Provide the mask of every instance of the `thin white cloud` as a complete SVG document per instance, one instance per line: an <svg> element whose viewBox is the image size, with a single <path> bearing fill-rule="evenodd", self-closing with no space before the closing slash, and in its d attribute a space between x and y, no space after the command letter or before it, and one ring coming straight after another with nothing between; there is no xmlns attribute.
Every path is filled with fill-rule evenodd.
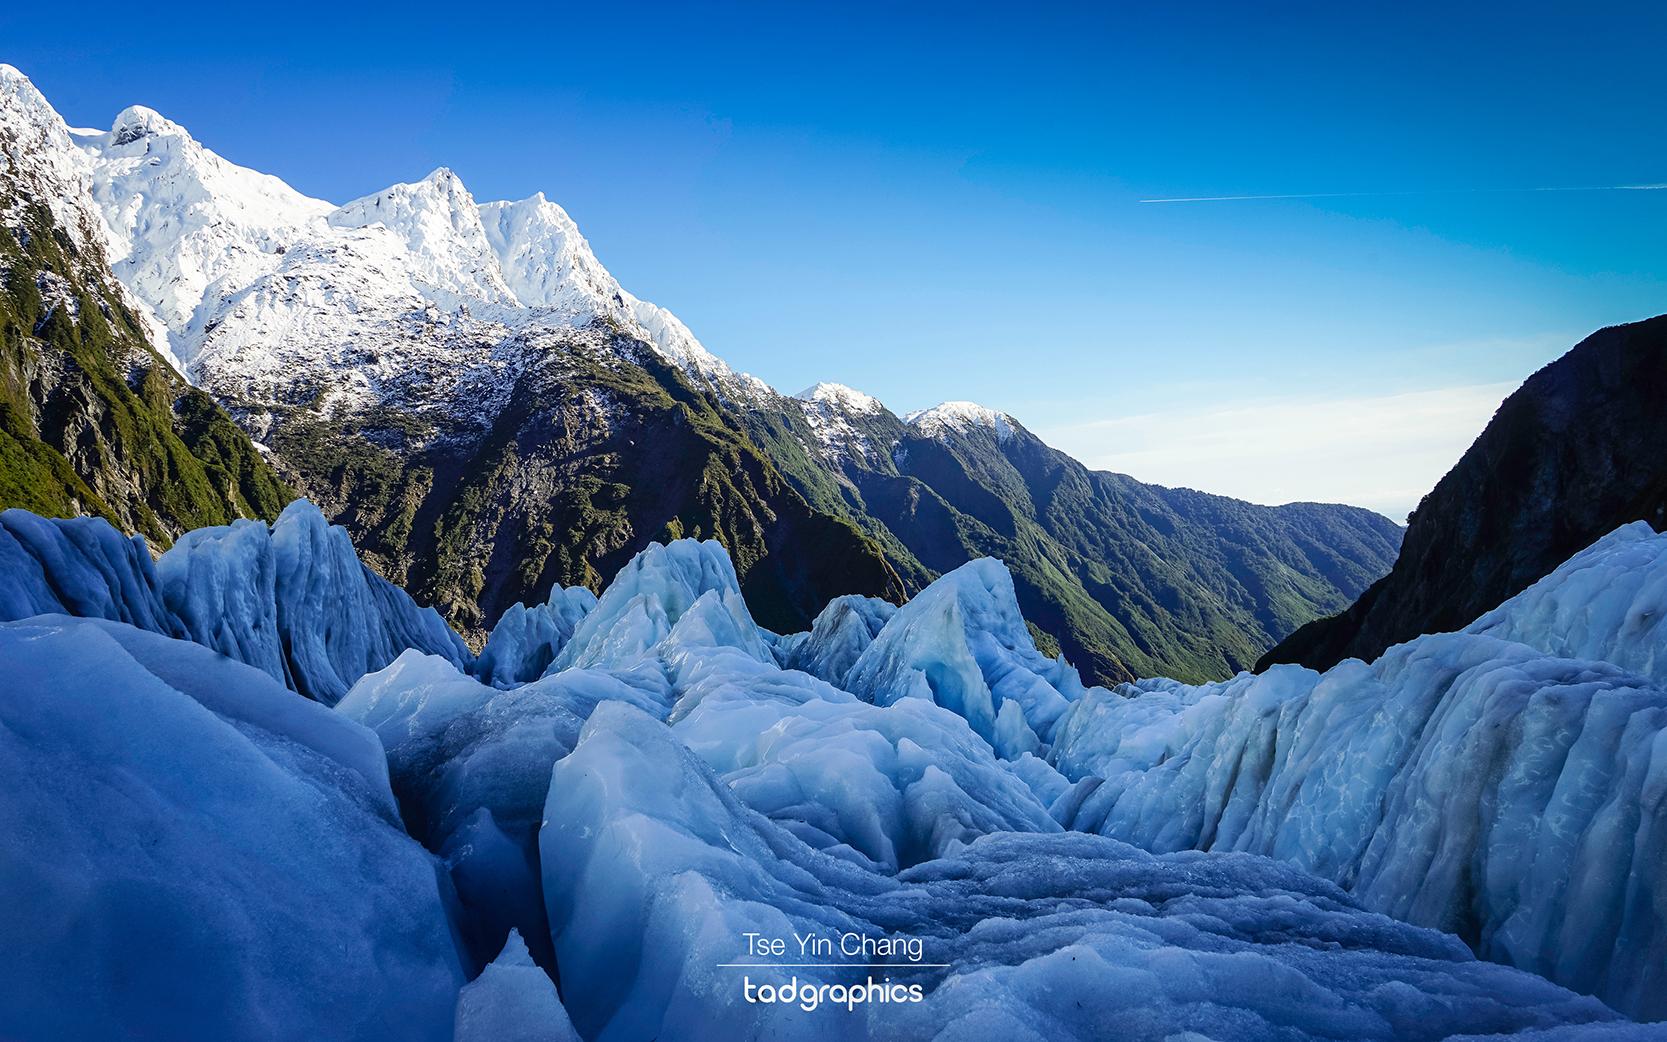
<svg viewBox="0 0 1667 1042"><path fill-rule="evenodd" d="M1189 487L1267 504L1310 500L1367 506L1399 521L1460 457L1517 383L1509 382L1446 387L1375 396L1335 397L1303 396L1215 404L1199 410L1137 416L1037 429L1041 438L1097 469L1117 471L1157 484Z"/></svg>
<svg viewBox="0 0 1667 1042"><path fill-rule="evenodd" d="M1667 189L1667 183L1622 185L1555 187L1437 189L1425 190L1268 194L1253 194L1189 197L1150 198L1138 200L1144 204L1157 204L1351 198L1399 197L1420 195L1567 192L1654 191Z"/></svg>

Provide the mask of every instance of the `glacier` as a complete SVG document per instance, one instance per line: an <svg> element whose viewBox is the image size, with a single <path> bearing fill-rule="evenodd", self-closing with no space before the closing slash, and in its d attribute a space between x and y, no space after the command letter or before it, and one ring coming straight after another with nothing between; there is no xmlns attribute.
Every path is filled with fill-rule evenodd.
<svg viewBox="0 0 1667 1042"><path fill-rule="evenodd" d="M1584 655L1607 653L1638 666L1656 662L1654 618L1667 606L1667 538L1636 524L1612 533L1462 633L1425 636L1391 649L1374 663L1347 660L1322 675L1293 665L1197 687L1147 680L1120 692L1094 691L1071 708L1052 754L1054 764L1076 784L1055 809L1068 826L1121 838L1152 850L1249 851L1282 858L1347 886L1367 904L1402 919L1458 933L1485 956L1528 968L1652 1020L1667 1016L1667 693L1650 678Z"/></svg>
<svg viewBox="0 0 1667 1042"><path fill-rule="evenodd" d="M124 537L103 520L89 517L49 520L20 509L0 510L0 622L47 614L61 614L123 622L168 636L184 635L181 627L162 601L156 568L141 536Z"/></svg>
<svg viewBox="0 0 1667 1042"><path fill-rule="evenodd" d="M391 783L410 833L444 858L467 914L463 937L476 965L498 953L510 931L515 929L545 966L552 965L538 872L536 840L552 765L572 749L584 720L599 701L619 701L658 710L661 702L613 676L575 669L511 690L498 690L460 672L452 661L409 649L387 668L361 679L336 707L341 715L373 730L385 751Z"/></svg>
<svg viewBox="0 0 1667 1042"><path fill-rule="evenodd" d="M723 547L688 539L643 550L600 595L564 588L505 614L477 658L431 613L370 573L310 504L296 503L272 526L249 522L190 533L159 559L103 522L0 515L0 662L17 681L0 692L0 775L10 792L0 866L9 937L30 938L0 976L1 1035L47 1037L270 1037L279 1021L317 1038L1271 1039L1663 1038L1667 1029L1621 1018L1663 1019L1667 695L1656 684L1656 617L1667 594L1667 538L1639 526L1618 530L1462 633L1432 635L1322 675L1291 666L1194 687L1156 678L1112 690L1085 686L1067 662L1037 652L1001 563L974 560L902 604L838 597L800 634L775 635L755 624ZM746 933L918 941L918 958L883 950L871 965L760 965L747 954ZM109 975L134 939L179 951L120 988ZM919 1001L852 1001L868 979L919 989ZM791 984L802 1001L749 1001L744 989Z"/></svg>
<svg viewBox="0 0 1667 1042"><path fill-rule="evenodd" d="M327 523L315 505L298 499L271 525L249 520L187 532L153 563L142 537L125 537L99 518L46 520L19 509L0 512L0 622L55 612L125 622L166 636L187 638L254 667L301 693L328 704L337 701L360 676L385 666L406 648L417 648L465 666L475 656L432 608L423 608L360 562L345 531Z"/></svg>
<svg viewBox="0 0 1667 1042"><path fill-rule="evenodd" d="M719 544L685 539L644 549L601 593L563 587L503 614L477 657L440 618L360 563L346 535L301 501L276 519L191 531L161 556L101 521L0 514L0 1038L593 1039L1660 1039L1667 1014L1667 694L1667 539L1640 523L1618 530L1459 633L1432 635L1322 674L1287 667L1192 687L1156 677L1106 691L1036 649L1002 563L980 559L944 575L906 604L838 597L800 634L760 629ZM14 198L43 200L78 249L104 250L161 351L204 387L280 409L316 392L324 413L391 402L473 423L494 413L535 361L572 355L615 365L641 345L722 398L775 397L707 352L675 316L626 292L600 263L568 214L545 197L480 203L449 169L336 206L219 157L153 109L127 108L106 131L70 130L20 72L0 64L0 129L17 155ZM920 958L879 953L877 965L746 966L746 932L921 942ZM792 400L824 453L887 454L865 434L881 403L842 385L819 384ZM923 437L1016 436L1011 416L951 401L904 418ZM920 987L920 1001L850 1002L869 976ZM817 1002L749 1002L744 986L793 982ZM591 390L585 415L606 425L611 403ZM61 285L41 287L54 307L81 306Z"/></svg>
<svg viewBox="0 0 1667 1042"><path fill-rule="evenodd" d="M926 698L957 713L1007 758L1044 750L1069 705L1084 691L1079 675L1062 659L1049 660L1037 651L1018 608L1011 575L1000 562L988 558L972 561L943 576L897 611L851 666L845 681L851 692L883 706L908 697Z"/></svg>
<svg viewBox="0 0 1667 1042"><path fill-rule="evenodd" d="M1663 684L1667 682L1667 628L1660 624L1667 605L1667 544L1645 522L1637 521L1619 528L1581 552L1523 592L1478 619L1464 631L1522 643L1558 657L1609 662Z"/></svg>
<svg viewBox="0 0 1667 1042"><path fill-rule="evenodd" d="M810 630L782 638L775 645L776 656L784 668L807 673L842 688L850 670L896 611L896 606L884 600L858 595L846 595L834 599L815 617Z"/></svg>
<svg viewBox="0 0 1667 1042"><path fill-rule="evenodd" d="M0 782L6 794L0 801L0 945L0 1036L16 1039L449 1039L463 969L450 925L448 888L438 862L401 828L378 742L371 732L280 686L264 673L198 646L115 622L45 615L0 625Z"/></svg>
<svg viewBox="0 0 1667 1042"><path fill-rule="evenodd" d="M596 595L586 587L555 587L544 605L515 604L508 608L491 631L477 661L477 673L484 682L502 687L513 687L536 679L544 674L572 637L578 625L597 604Z"/></svg>
<svg viewBox="0 0 1667 1042"><path fill-rule="evenodd" d="M1514 970L1476 960L1458 940L1362 911L1338 889L1275 861L1241 855L1151 855L1100 836L997 833L894 876L809 849L745 805L658 721L630 706L609 703L594 712L575 750L554 769L541 839L546 900L573 1023L589 1039L875 1038L888 1039L1441 1038L1462 1029L1490 1032L1608 1019L1601 1005ZM753 982L865 985L868 978L922 984L928 998L920 1004L834 1006L806 1015L801 1005L747 1003L738 977L743 933L782 937L808 933L921 938L921 966L890 958L883 967L754 970Z"/></svg>
<svg viewBox="0 0 1667 1042"><path fill-rule="evenodd" d="M500 955L458 993L454 1042L581 1042L549 977L534 964L520 935L512 931Z"/></svg>

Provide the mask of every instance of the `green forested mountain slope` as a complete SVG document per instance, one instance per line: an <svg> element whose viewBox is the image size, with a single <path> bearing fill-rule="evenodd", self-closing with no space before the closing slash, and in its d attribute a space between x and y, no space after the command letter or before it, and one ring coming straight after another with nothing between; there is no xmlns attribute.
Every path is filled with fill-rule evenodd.
<svg viewBox="0 0 1667 1042"><path fill-rule="evenodd" d="M366 560L477 638L513 603L544 599L554 585L600 587L648 542L688 536L718 539L730 551L748 601L762 623L785 631L804 626L832 597L852 592L900 600L906 589L879 546L848 520L810 504L709 391L699 390L645 345L616 331L574 336L565 347L525 361L505 402L483 430L450 428L442 415L382 407L343 421L301 406L262 406L271 444L290 478L351 533Z"/></svg>
<svg viewBox="0 0 1667 1042"><path fill-rule="evenodd" d="M1251 666L1264 651L1304 622L1340 609L1388 568L1399 542L1399 526L1365 509L1319 503L1266 507L1193 491L1148 485L1123 475L1095 472L1041 442L1009 416L990 422L905 422L883 408L835 408L835 418L815 402L754 415L755 436L783 458L785 469L813 500L838 505L885 547L901 574L913 584L979 556L999 556L1012 569L1026 617L1057 641L1065 656L1103 683L1157 674L1192 680L1220 677Z"/></svg>
<svg viewBox="0 0 1667 1042"><path fill-rule="evenodd" d="M183 531L240 517L274 518L291 495L248 438L206 394L189 386L149 345L95 245L77 229L63 229L8 155L0 190L0 274L0 507L23 507L48 516L99 515L164 547Z"/></svg>

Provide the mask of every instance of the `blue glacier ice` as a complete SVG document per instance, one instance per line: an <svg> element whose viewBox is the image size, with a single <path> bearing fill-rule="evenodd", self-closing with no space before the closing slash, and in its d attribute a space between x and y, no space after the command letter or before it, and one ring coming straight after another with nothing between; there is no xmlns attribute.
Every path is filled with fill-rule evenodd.
<svg viewBox="0 0 1667 1042"><path fill-rule="evenodd" d="M273 1037L388 1039L1220 1039L1659 1038L1616 1014L1666 1017L1667 715L1655 621L1667 606L1667 538L1633 526L1603 540L1463 633L1428 636L1322 674L1290 666L1201 686L1154 678L1111 690L1085 687L1067 663L1038 653L1000 562L976 561L941 577L906 605L839 597L803 633L778 636L756 626L721 546L685 539L640 553L598 597L574 588L504 614L477 660L437 617L364 569L341 533L303 503L278 520L191 532L158 561L103 523L0 514L1 608L0 665L20 683L0 686L0 833L0 874L11 958L0 969L0 1037ZM746 933L920 940L923 966L884 952L875 967L744 967ZM831 1000L871 976L921 988L918 1002ZM743 986L794 980L817 1002L748 1002ZM163 953L133 968L128 949Z"/></svg>
<svg viewBox="0 0 1667 1042"><path fill-rule="evenodd" d="M550 978L534 963L519 933L511 931L500 954L475 979L463 987L458 996L454 1042L580 1042Z"/></svg>
<svg viewBox="0 0 1667 1042"><path fill-rule="evenodd" d="M583 587L558 587L553 590L545 603L531 606L517 604L510 607L495 625L477 661L475 672L487 684L508 688L535 680L546 672L570 639L579 623L598 604L595 594Z"/></svg>
<svg viewBox="0 0 1667 1042"><path fill-rule="evenodd" d="M0 836L0 1037L24 1040L89 1039L217 1040L267 1038L445 1040L451 1038L455 992L465 979L450 920L449 890L437 862L401 828L375 735L284 688L264 673L198 646L113 622L49 615L0 625Z"/></svg>
<svg viewBox="0 0 1667 1042"><path fill-rule="evenodd" d="M257 666L311 698L331 705L362 675L386 665L407 647L440 654L462 665L472 658L468 648L432 608L419 608L408 596L359 562L345 530L329 525L314 505L300 499L286 508L270 528L259 521L239 521L228 527L204 528L186 534L158 560L163 599L193 639Z"/></svg>
<svg viewBox="0 0 1667 1042"><path fill-rule="evenodd" d="M1649 677L1591 658L1557 656L1611 654L1638 668L1656 663L1654 618L1667 607L1667 537L1630 527L1613 533L1463 633L1425 636L1391 649L1373 664L1347 660L1322 675L1292 665L1194 688L1161 680L1088 693L1060 725L1052 762L1077 784L1053 808L1067 826L1117 837L1152 850L1249 851L1281 858L1346 886L1368 905L1401 919L1457 933L1487 957L1524 967L1645 1017L1667 1018L1667 694Z"/></svg>
<svg viewBox="0 0 1667 1042"><path fill-rule="evenodd" d="M1663 684L1667 682L1667 627L1661 623L1667 611L1667 542L1640 520L1614 530L1515 597L1478 619L1465 631L1523 643L1558 657L1609 662Z"/></svg>
<svg viewBox="0 0 1667 1042"><path fill-rule="evenodd" d="M717 542L686 539L667 544L651 544L618 572L598 602L577 625L552 666L556 670L577 666L625 667L643 659L669 635L682 616L707 593L716 593L725 611L746 615L735 570L726 552ZM754 632L752 639L760 650L767 651L762 637Z"/></svg>
<svg viewBox="0 0 1667 1042"><path fill-rule="evenodd" d="M1042 751L1068 707L1084 690L1078 674L1061 659L1051 660L1037 651L1019 610L1010 573L1000 562L986 558L967 563L935 581L890 618L849 669L844 686L865 699L885 706L907 697L926 698L963 716L975 731L1007 758Z"/></svg>
<svg viewBox="0 0 1667 1042"><path fill-rule="evenodd" d="M855 595L846 595L833 599L814 620L810 631L784 637L775 650L783 667L808 673L837 686L843 687L850 670L897 610L896 606L880 599Z"/></svg>
<svg viewBox="0 0 1667 1042"><path fill-rule="evenodd" d="M468 666L474 656L432 608L423 608L359 561L344 529L328 525L314 505L298 499L270 526L249 520L187 532L153 564L141 538L123 536L101 519L47 520L17 509L0 513L0 620L14 620L48 612L122 621L163 635L185 637L259 669L291 688L326 704L334 703L362 674L387 666L401 651L412 647Z"/></svg>
<svg viewBox="0 0 1667 1042"><path fill-rule="evenodd" d="M507 691L487 686L442 657L407 651L387 668L364 677L335 708L340 715L372 729L385 749L392 785L412 834L444 858L466 912L464 937L474 962L484 962L500 950L510 929L517 929L547 966L550 959L535 843L553 764L571 750L582 723L599 701L618 701L658 709L659 703L616 677L588 670L571 670Z"/></svg>
<svg viewBox="0 0 1667 1042"><path fill-rule="evenodd" d="M100 518L46 519L16 508L0 512L0 621L16 620L42 614L64 614L123 622L169 636L181 635L180 627L161 601L155 568L142 536L125 537Z"/></svg>
<svg viewBox="0 0 1667 1042"><path fill-rule="evenodd" d="M1012 1040L1353 1038L1437 1039L1464 1030L1487 1032L1615 1019L1607 1008L1521 971L1478 960L1455 938L1360 909L1339 889L1280 862L1246 855L1148 854L1112 840L1078 833L995 833L899 873L881 872L816 849L747 805L659 721L631 706L607 702L594 711L574 751L555 765L540 838L546 902L568 1010L581 1034L592 1040L738 1038ZM745 968L747 933L787 939L799 935L920 938L923 969L890 955L882 968ZM741 976L753 983L865 984L869 978L923 984L925 1002L820 1006L747 1002Z"/></svg>

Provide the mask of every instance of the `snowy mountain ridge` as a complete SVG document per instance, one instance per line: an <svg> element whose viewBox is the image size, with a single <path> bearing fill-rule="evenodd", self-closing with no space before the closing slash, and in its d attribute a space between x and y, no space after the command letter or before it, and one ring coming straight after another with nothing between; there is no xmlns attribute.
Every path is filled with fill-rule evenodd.
<svg viewBox="0 0 1667 1042"><path fill-rule="evenodd" d="M646 343L695 382L733 400L802 409L825 455L889 450L866 444L846 420L884 410L878 398L826 381L788 398L712 354L674 314L627 292L602 264L568 212L539 193L522 200L479 202L448 167L339 205L299 193L281 179L229 162L194 138L185 127L142 105L125 108L106 131L69 128L23 74L7 65L0 89L11 100L8 121L33 126L40 163L56 173L52 196L98 229L113 269L135 299L159 350L193 381L228 401L267 402L283 400L287 385L304 386L326 413L383 402L455 412L458 397L475 407L501 403L526 351L606 350L591 330L615 327ZM970 402L947 402L902 417L924 435L943 438L984 427L1006 438L1013 422L1005 414Z"/></svg>
<svg viewBox="0 0 1667 1042"><path fill-rule="evenodd" d="M993 431L999 440L1005 440L1014 434L1014 421L1009 415L972 402L964 401L947 401L933 407L908 413L903 418L906 423L927 435L941 439L972 430L987 429Z"/></svg>
<svg viewBox="0 0 1667 1042"><path fill-rule="evenodd" d="M713 357L675 316L625 291L597 258L569 214L544 196L481 204L447 168L337 206L217 156L176 123L147 108L127 108L108 131L71 131L21 74L11 73L9 95L29 106L30 145L9 152L20 169L66 168L49 197L77 200L106 279L177 365L266 452L265 463L349 529L372 567L434 605L473 640L515 602L542 599L551 585L599 584L652 539L685 533L724 538L769 626L798 626L835 595L900 596L973 557L1001 556L1019 573L1027 611L1058 620L1060 646L1097 679L1113 682L1156 670L1199 681L1247 664L1294 626L1342 608L1387 567L1397 534L1345 507L1321 511L1319 540L1296 519L1241 503L1173 500L1154 488L1087 472L999 411L955 401L902 418L870 395L828 382L789 398ZM1083 586L1090 560L1110 545L1153 538L1139 529L1152 512L1171 517L1175 541L1215 561L1225 549L1221 523L1241 515L1264 517L1246 536L1255 552L1221 560L1232 580L1227 595L1201 571L1160 577L1134 557L1122 557L1134 586L1178 587L1190 608L1171 614L1161 596L1099 600ZM1045 510L1024 490L1067 481L1066 508ZM814 531L821 556L787 552ZM1139 514L1116 506L1133 496L1146 502Z"/></svg>
<svg viewBox="0 0 1667 1042"><path fill-rule="evenodd" d="M70 130L47 101L18 69L0 62L0 155L11 161L0 172L0 197L11 202L0 214L0 226L22 230L24 223L23 207L30 199L43 203L80 253L113 252L101 209L94 201L92 172L73 143ZM165 330L138 296L128 288L125 302L146 323L150 337L164 357L178 367L178 360L169 349ZM42 290L49 300L62 297L61 303L72 310L78 305L57 287L43 284ZM119 294L126 286L113 287Z"/></svg>
<svg viewBox="0 0 1667 1042"><path fill-rule="evenodd" d="M142 105L122 110L108 131L69 128L21 72L5 65L3 92L22 101L43 139L36 150L60 176L62 206L88 197L113 268L153 325L158 348L192 380L218 393L259 399L282 372L336 379L338 400L355 405L386 394L402 361L417 371L443 364L449 351L468 367L502 370L479 350L483 341L509 338L551 349L552 334L612 323L645 341L695 381L741 399L780 399L763 381L733 369L706 348L673 313L627 292L602 264L570 215L541 192L520 200L478 202L452 170L441 166L419 181L397 184L339 206L302 194L277 177L231 163L198 141L181 125ZM923 432L945 436L977 425L1007 431L1007 415L969 402L946 402L904 417ZM812 421L883 409L877 398L826 381L794 396ZM367 340L380 346L367 357L344 347ZM399 343L418 341L402 359Z"/></svg>
<svg viewBox="0 0 1667 1042"><path fill-rule="evenodd" d="M517 201L478 203L454 173L442 167L415 183L399 184L339 206L298 193L281 179L231 163L196 140L182 126L141 105L120 112L109 131L71 130L22 73L4 65L0 80L6 126L29 136L30 167L48 172L46 191L62 224L96 227L114 269L152 321L157 346L194 381L224 397L260 400L281 375L327 385L336 404L370 404L398 391L400 372L435 375L447 365L502 379L516 352L492 349L512 340L518 349L555 350L565 341L594 346L589 330L614 328L649 345L696 382L734 398L770 393L762 381L735 371L706 349L674 315L625 291L600 263L568 214L541 194Z"/></svg>
<svg viewBox="0 0 1667 1042"><path fill-rule="evenodd" d="M842 411L865 413L877 411L885 407L878 399L843 384L821 381L792 396L802 402L824 404Z"/></svg>

